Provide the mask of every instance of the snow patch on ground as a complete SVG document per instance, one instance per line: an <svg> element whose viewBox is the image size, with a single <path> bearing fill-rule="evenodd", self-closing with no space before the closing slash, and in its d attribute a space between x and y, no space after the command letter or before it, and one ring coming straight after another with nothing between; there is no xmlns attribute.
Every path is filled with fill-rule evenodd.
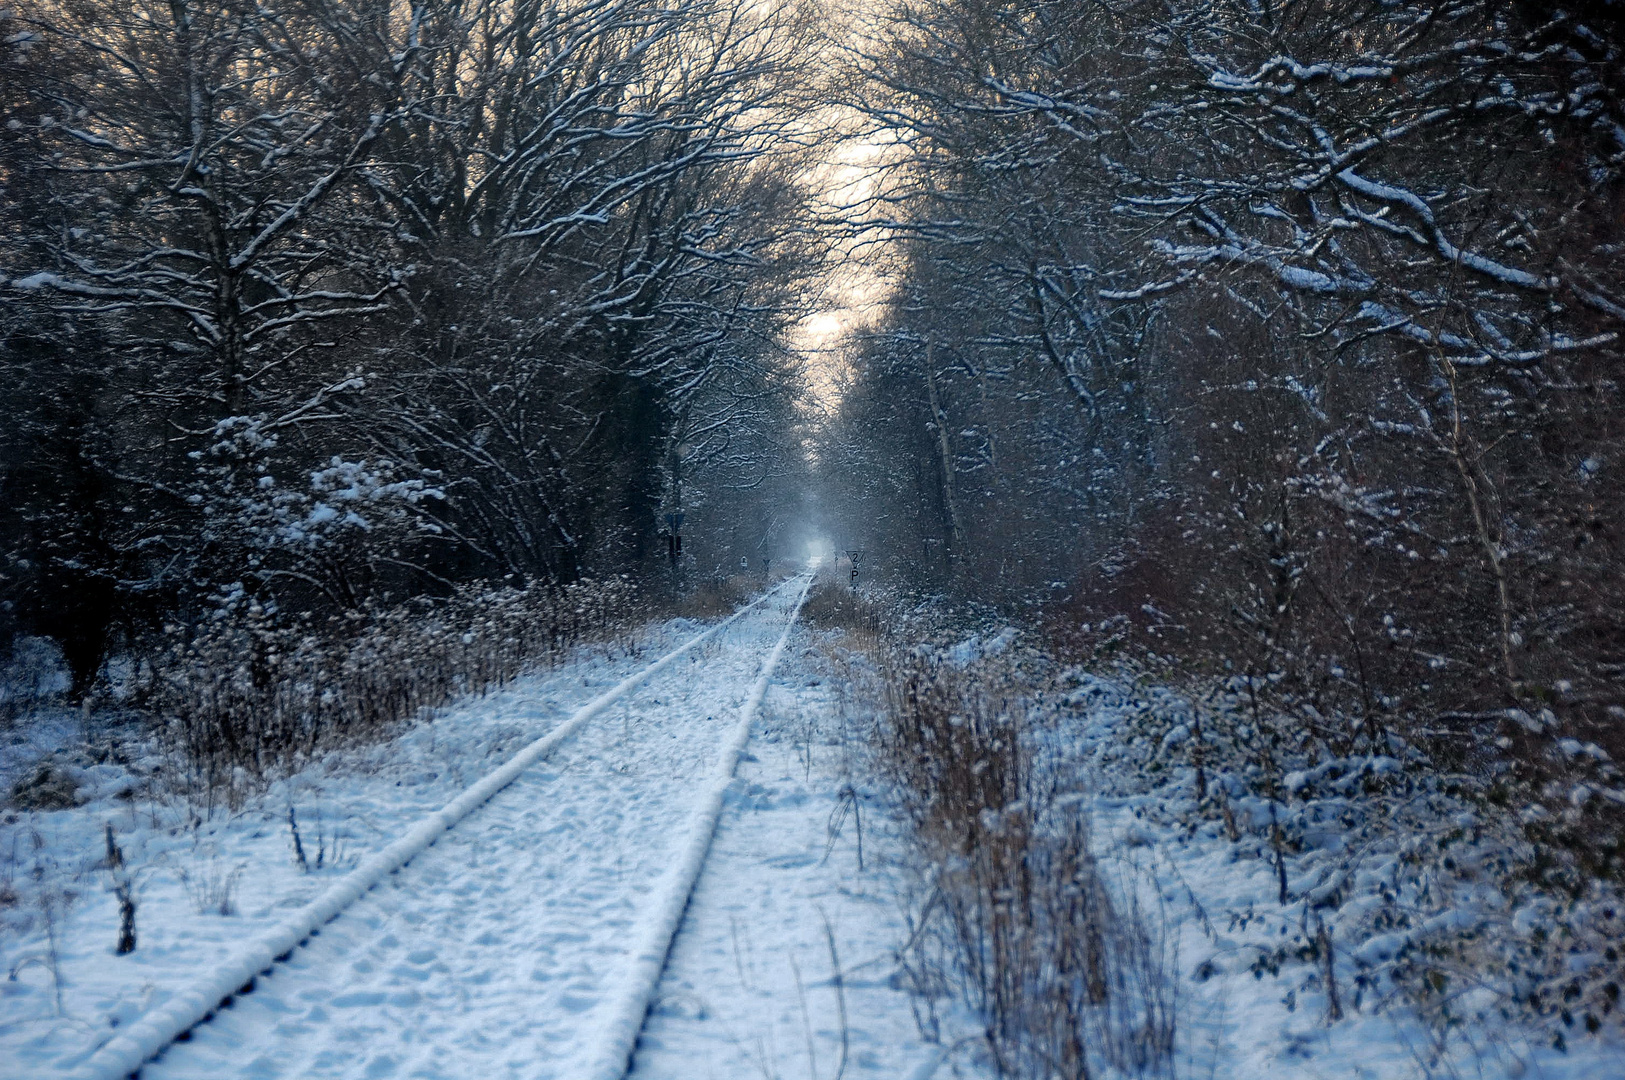
<svg viewBox="0 0 1625 1080"><path fill-rule="evenodd" d="M943 655L948 663L955 668L964 669L979 660L1000 656L1014 643L1019 634L1015 628L1006 626L996 634L986 638L980 635L973 635L945 650Z"/></svg>
<svg viewBox="0 0 1625 1080"><path fill-rule="evenodd" d="M794 589L752 613L606 711L314 936L142 1071L149 1080L236 1077L578 1077L595 1056L594 1036L620 996L652 897L692 819L698 782L709 774L787 614ZM347 751L274 785L251 805L212 813L157 797L168 762L133 740L80 807L6 814L0 832L11 889L0 963L17 978L0 981L0 1077L69 1076L96 1048L219 965L513 753L702 626L677 619L647 632L635 647L598 651L412 726L388 744ZM892 952L908 931L897 898L900 844L850 767L855 731L838 716L844 701L798 631L728 792L712 852L688 907L634 1060L637 1078L833 1077L845 1055L847 1076L980 1076L922 1038L909 995L896 984ZM108 822L138 877L137 951L114 957L118 914L102 862ZM294 807L308 871L296 865L287 814ZM858 871L854 799L863 815L864 870Z"/></svg>

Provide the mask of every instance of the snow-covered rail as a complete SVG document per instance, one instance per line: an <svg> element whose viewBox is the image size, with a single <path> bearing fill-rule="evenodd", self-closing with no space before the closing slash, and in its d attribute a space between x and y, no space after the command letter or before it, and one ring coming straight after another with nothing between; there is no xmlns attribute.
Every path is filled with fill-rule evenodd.
<svg viewBox="0 0 1625 1080"><path fill-rule="evenodd" d="M711 777L700 794L678 857L659 883L617 995L604 1011L604 1023L595 1041L597 1055L583 1080L624 1080L671 947L710 848L722 810L724 798L750 736L751 728L810 586L811 575L797 579L803 582L780 637L768 656L739 713L738 721L726 737Z"/></svg>
<svg viewBox="0 0 1625 1080"><path fill-rule="evenodd" d="M783 589L800 586L790 620L794 621L811 579L804 575L785 580L713 627L693 637L576 710L550 732L527 745L505 763L367 859L304 908L181 991L124 1028L88 1056L72 1075L78 1080L125 1080L236 995L252 989L256 978L268 972L352 904L431 845L612 704ZM749 724L788 635L788 624L741 715L740 729L748 737ZM727 758L729 776L743 742L737 730ZM635 1027L627 1038L628 1051L638 1032ZM697 863L688 881L689 888L698 873ZM721 788L713 799L720 806ZM675 923L664 939L668 945ZM662 888L663 897L674 885ZM697 856L703 862L703 846Z"/></svg>

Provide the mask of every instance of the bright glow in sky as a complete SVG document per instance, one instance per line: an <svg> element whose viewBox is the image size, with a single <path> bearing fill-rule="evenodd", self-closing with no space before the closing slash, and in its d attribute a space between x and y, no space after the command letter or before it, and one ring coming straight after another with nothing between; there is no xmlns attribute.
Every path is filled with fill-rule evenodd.
<svg viewBox="0 0 1625 1080"><path fill-rule="evenodd" d="M832 276L823 284L819 310L801 321L791 345L802 354L814 410L830 410L838 403L845 335L868 324L886 300L889 289L884 261L887 253L874 234L861 241L849 236L841 244ZM830 157L814 169L809 179L819 194L819 213L834 220L849 214L862 215L878 190L878 177L885 148L861 136L832 140ZM832 107L828 126L840 127L844 118Z"/></svg>
<svg viewBox="0 0 1625 1080"><path fill-rule="evenodd" d="M845 329L845 324L840 314L833 312L822 312L805 319L802 326L804 339L808 345L814 348L821 348L830 344Z"/></svg>
<svg viewBox="0 0 1625 1080"><path fill-rule="evenodd" d="M833 268L813 301L816 310L797 325L789 345L803 356L812 412L829 411L838 405L848 336L876 322L888 300L896 268L888 264L894 254L879 229L838 238ZM803 177L815 194L815 210L825 221L855 221L885 214L876 203L888 163L895 160L899 148L893 134L876 130L873 119L857 115L834 99L800 117L809 137L822 151ZM867 18L875 14L873 0L823 0L830 19L826 48L838 51L842 38L855 43Z"/></svg>

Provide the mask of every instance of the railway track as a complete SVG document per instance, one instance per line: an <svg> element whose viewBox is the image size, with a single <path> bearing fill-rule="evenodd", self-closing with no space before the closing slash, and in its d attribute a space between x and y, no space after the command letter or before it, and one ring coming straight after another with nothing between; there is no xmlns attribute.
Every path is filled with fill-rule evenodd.
<svg viewBox="0 0 1625 1080"><path fill-rule="evenodd" d="M726 788L812 579L805 574L787 579L722 622L693 637L584 705L438 811L368 858L314 901L112 1036L73 1074L85 1080L252 1077L555 1077L573 1080L619 1080L625 1073L670 946L708 852Z"/></svg>

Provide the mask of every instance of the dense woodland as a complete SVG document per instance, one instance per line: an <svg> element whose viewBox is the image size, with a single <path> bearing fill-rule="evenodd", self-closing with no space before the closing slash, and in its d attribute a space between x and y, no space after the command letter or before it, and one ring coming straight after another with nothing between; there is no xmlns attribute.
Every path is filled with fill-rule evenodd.
<svg viewBox="0 0 1625 1080"><path fill-rule="evenodd" d="M150 651L164 623L192 626L207 618L348 619L478 582L520 588L635 572L661 586L663 515L686 507L690 561L708 571L762 540L736 523L770 521L792 454L794 372L785 333L805 312L822 256L807 222L794 104L806 81L796 37L812 24L792 5L616 0L562 5L538 2L64 2L17 7L0 16L0 192L0 357L6 408L0 451L0 635L45 634L62 642L80 696L109 654Z"/></svg>
<svg viewBox="0 0 1625 1080"><path fill-rule="evenodd" d="M776 554L811 497L840 543L870 550L880 576L1039 611L1069 650L1149 652L1196 679L1237 673L1328 746L1424 729L1464 761L1497 744L1528 760L1556 733L1625 755L1625 446L1618 367L1625 320L1625 73L1618 10L1482 0L1215 2L921 0L861 8L828 36L808 9L722 0L401 4L349 2L115 4L67 0L5 14L1 344L8 418L0 439L0 633L58 639L83 696L109 656L150 653L201 624L356 627L409 599L624 575L659 589ZM836 253L883 269L882 314L852 334L821 414L809 405L794 333L840 266ZM871 197L839 208L819 201L818 165L841 139L875 147ZM686 555L673 575L664 520L686 511Z"/></svg>
<svg viewBox="0 0 1625 1080"><path fill-rule="evenodd" d="M1372 1009L1423 1018L1433 1041L1416 1075L1501 1075L1488 1047L1508 1032L1563 1053L1570 1040L1618 1026L1619 882L1625 865L1625 416L1625 12L1617 4L1452 0L902 0L862 10L837 90L874 153L873 194L848 211L851 242L875 248L890 291L875 322L853 337L818 462L824 500L878 579L909 583L852 624L883 629L884 760L938 899L909 963L919 986L956 985L984 1023L999 1075L1084 1077L1175 1073L1179 993L1157 951L1168 933L1099 886L1088 820L1073 799L1152 796L1144 817L1270 869L1280 945L1253 962L1257 979L1291 969L1327 1025ZM976 660L1020 627L1029 652ZM978 638L946 612L964 601L982 612ZM1102 711L1121 715L1105 745L1091 726ZM1449 1063L1453 1039L1469 1047L1463 1071ZM1231 932L1260 910L1228 911Z"/></svg>
<svg viewBox="0 0 1625 1080"><path fill-rule="evenodd" d="M1625 419L1620 384L1625 304L1625 30L1617 6L1494 2L985 2L922 0L877 11L850 52L849 100L888 155L879 201L864 220L895 238L895 300L855 351L835 430L845 512L895 568L964 594L1043 605L1058 636L1086 658L1126 649L1176 662L1183 679L1243 675L1259 699L1297 719L1289 738L1345 750L1393 730L1429 734L1458 763L1508 748L1525 765L1557 734L1625 754ZM1589 853L1618 872L1620 848L1601 843ZM1612 817L1621 808L1599 797L1585 811Z"/></svg>

